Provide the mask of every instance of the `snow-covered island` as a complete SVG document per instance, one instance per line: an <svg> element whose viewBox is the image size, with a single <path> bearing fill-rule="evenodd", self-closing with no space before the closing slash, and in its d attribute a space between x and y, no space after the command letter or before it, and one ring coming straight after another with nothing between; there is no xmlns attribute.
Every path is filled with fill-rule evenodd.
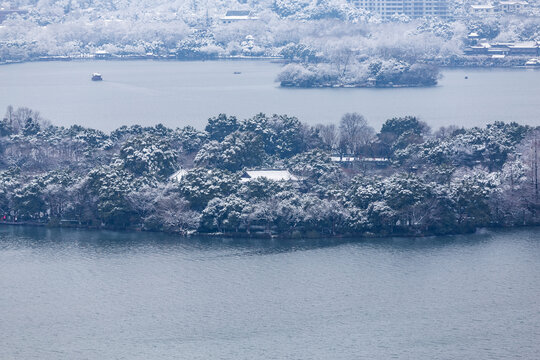
<svg viewBox="0 0 540 360"><path fill-rule="evenodd" d="M162 125L121 127L109 134L80 126L55 127L30 108L9 109L0 124L0 224L29 224L162 231L178 233L268 237L363 236L448 234L474 231L477 227L540 225L540 209L538 179L540 128L497 122L482 128L444 127L432 132L428 125L414 117L393 118L386 121L377 133L360 114L345 114L339 124L308 126L292 116L259 114L244 120L222 114L209 119L204 131L189 127L170 129Z"/></svg>
<svg viewBox="0 0 540 360"><path fill-rule="evenodd" d="M437 85L440 74L438 68L432 65L422 64L415 64L411 65L405 62L392 60L388 61L380 60L372 60L360 62L356 61L351 64L344 64L340 67L336 67L330 64L316 64L312 65L290 64L283 68L277 79L283 87L303 87L307 88L314 87L408 87L431 86Z"/></svg>

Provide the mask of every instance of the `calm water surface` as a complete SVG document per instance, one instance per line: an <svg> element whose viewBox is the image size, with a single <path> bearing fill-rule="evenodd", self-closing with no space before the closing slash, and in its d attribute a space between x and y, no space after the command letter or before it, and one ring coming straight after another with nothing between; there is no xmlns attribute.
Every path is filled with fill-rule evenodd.
<svg viewBox="0 0 540 360"><path fill-rule="evenodd" d="M223 112L245 118L260 112L296 115L302 120L312 124L337 122L345 112L361 112L377 130L386 119L394 116L417 115L434 127L452 124L467 126L482 125L496 120L513 121L534 125L540 124L540 71L520 69L508 70L477 70L471 69L445 70L439 86L430 88L390 89L281 89L274 80L282 65L261 61L162 62L156 61L92 61L82 61L29 63L0 66L0 112L8 105L27 106L39 110L56 124L69 126L75 123L108 131L125 124L151 125L161 123L174 127L189 124L201 128L205 125L207 118ZM92 82L89 75L94 72L101 72L104 78L103 82Z"/></svg>
<svg viewBox="0 0 540 360"><path fill-rule="evenodd" d="M0 227L0 359L13 359L352 359L539 359L540 346L540 228L490 232L475 235L419 239L385 239L367 242L339 243L327 241L284 243L262 241L249 244L236 241L182 240L160 234L138 234L14 227Z"/></svg>

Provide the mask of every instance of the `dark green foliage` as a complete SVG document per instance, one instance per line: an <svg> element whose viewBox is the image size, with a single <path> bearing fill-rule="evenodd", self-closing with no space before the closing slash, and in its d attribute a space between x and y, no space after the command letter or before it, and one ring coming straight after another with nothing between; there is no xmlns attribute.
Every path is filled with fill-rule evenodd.
<svg viewBox="0 0 540 360"><path fill-rule="evenodd" d="M303 44L298 44L290 43L285 46L279 53L286 59L292 61L292 60L308 62L313 62L317 60L317 56L316 51Z"/></svg>
<svg viewBox="0 0 540 360"><path fill-rule="evenodd" d="M27 136L36 134L40 131L40 127L39 123L31 118L28 118L25 122L24 127L22 131L23 135Z"/></svg>
<svg viewBox="0 0 540 360"><path fill-rule="evenodd" d="M0 136L5 137L3 136L8 136L14 133L14 131L12 123L6 118L5 118L0 121Z"/></svg>
<svg viewBox="0 0 540 360"><path fill-rule="evenodd" d="M215 169L210 170L205 168L194 168L187 173L182 179L179 189L180 193L188 200L193 208L199 210L204 209L209 201L216 197L228 196L233 193L237 186L239 178L239 175L234 175L226 171Z"/></svg>
<svg viewBox="0 0 540 360"><path fill-rule="evenodd" d="M422 135L428 131L427 125L419 120L415 117L411 116L407 116L405 117L393 118L386 121L382 126L380 133L382 136L387 135L391 135L396 138L406 133L411 133L417 135Z"/></svg>
<svg viewBox="0 0 540 360"><path fill-rule="evenodd" d="M203 145L206 141L208 137L206 133L198 130L191 126L187 126L181 129L177 129L175 137L175 140L178 141L183 151L189 154L199 151Z"/></svg>
<svg viewBox="0 0 540 360"><path fill-rule="evenodd" d="M292 237L346 234L405 235L440 234L471 231L480 226L530 224L539 224L538 166L539 162L540 130L512 123L497 122L482 128L459 129L452 127L438 130L433 137L428 126L413 116L389 119L376 136L360 114L348 114L349 126L313 128L288 115L260 115L241 121L223 114L211 119L205 132L189 127L173 130L162 125L121 127L108 135L100 131L77 126L64 128L47 125L30 109L8 109L0 139L2 158L0 165L0 221L22 221L113 228L131 228L189 234L195 231L255 234L267 236L274 234ZM279 173L259 178L243 178L246 168L273 168L291 171L294 180L279 180ZM348 146L361 160L339 163L329 157L345 139ZM364 156L392 157L392 162L370 159ZM180 165L188 165L172 179L168 178ZM358 136L346 136L361 128L365 130ZM369 166L372 160L383 164Z"/></svg>
<svg viewBox="0 0 540 360"><path fill-rule="evenodd" d="M322 143L316 131L303 125L297 118L284 115L275 115L268 117L262 113L240 123L233 117L228 117L222 114L217 117L210 119L206 129L210 138L216 140L207 142L199 151L195 160L198 165L223 169L231 171L238 171L244 168L260 166L266 159L271 157L288 158L305 150L310 147L317 147ZM237 130L229 133L233 129Z"/></svg>
<svg viewBox="0 0 540 360"><path fill-rule="evenodd" d="M382 200L384 188L381 179L370 177L355 176L351 182L346 192L345 197L352 205L361 209L366 209L371 203Z"/></svg>
<svg viewBox="0 0 540 360"><path fill-rule="evenodd" d="M14 196L12 197L13 205L13 209L18 215L20 219L38 219L44 216L44 212L46 211L45 203L42 198L43 188L43 184L37 181L34 181L16 190Z"/></svg>
<svg viewBox="0 0 540 360"><path fill-rule="evenodd" d="M212 232L214 231L223 232L238 232L241 221L243 209L247 206L247 202L234 195L232 195L225 198L215 198L210 201L202 213L201 225L204 230Z"/></svg>
<svg viewBox="0 0 540 360"><path fill-rule="evenodd" d="M400 164L419 167L428 164L439 166L445 165L474 167L481 164L492 170L499 170L507 160L509 154L515 152L516 147L530 130L529 127L512 123L506 124L499 121L482 128L460 129L455 131L448 137L441 139L432 139L421 143L417 142L411 143L406 146L397 148L394 143L394 157ZM395 135L384 135L381 131L380 138L387 140L395 137Z"/></svg>
<svg viewBox="0 0 540 360"><path fill-rule="evenodd" d="M396 150L403 149L412 144L422 143L425 135L429 134L430 128L425 123L412 116L407 116L405 117L393 118L388 120L384 123L378 136L379 142L381 144L383 153L386 156L391 156Z"/></svg>
<svg viewBox="0 0 540 360"><path fill-rule="evenodd" d="M488 21L480 22L470 24L469 27L470 32L476 32L480 38L493 39L499 35L500 31L500 25L498 22Z"/></svg>
<svg viewBox="0 0 540 360"><path fill-rule="evenodd" d="M441 76L438 67L429 64L417 63L412 64L402 61L377 59L370 62L360 57L355 59L351 52L343 51L340 55L328 62L308 63L291 63L283 67L276 80L284 87L300 87L305 88L328 87L414 87L433 86L437 84Z"/></svg>
<svg viewBox="0 0 540 360"><path fill-rule="evenodd" d="M141 176L149 178L154 177L159 180L164 181L175 171L178 157L176 151L171 148L170 142L165 139L167 137L148 134L131 138L125 142L120 150L119 156L123 163L124 168L130 171L136 176Z"/></svg>
<svg viewBox="0 0 540 360"><path fill-rule="evenodd" d="M479 172L462 178L459 182L455 183L451 191L451 196L454 201L458 224L462 224L470 226L478 226L484 224L489 224L490 220L490 210L489 203L490 195L496 187L495 179L487 174Z"/></svg>
<svg viewBox="0 0 540 360"><path fill-rule="evenodd" d="M195 161L198 165L217 168L232 171L238 171L246 167L255 167L260 165L264 158L264 144L261 137L249 132L238 132L238 131L228 135L220 144L216 141L211 141L204 145L197 155Z"/></svg>
<svg viewBox="0 0 540 360"><path fill-rule="evenodd" d="M418 63L410 66L397 80L397 84L404 84L420 86L432 86L436 85L441 75L438 68L432 65L426 64L418 64Z"/></svg>
<svg viewBox="0 0 540 360"><path fill-rule="evenodd" d="M105 224L118 227L126 227L130 222L131 210L126 196L134 189L133 177L126 171L107 167L92 170L88 175L85 186L91 194L96 197L94 210L98 218Z"/></svg>
<svg viewBox="0 0 540 360"><path fill-rule="evenodd" d="M205 128L210 140L214 140L221 141L228 135L239 129L239 124L237 118L234 116L229 116L229 117L225 114L219 114L218 116L208 119L208 123Z"/></svg>
<svg viewBox="0 0 540 360"><path fill-rule="evenodd" d="M306 134L306 127L295 117L290 117L286 115L275 115L268 117L264 114L260 113L252 118L246 120L242 122L240 130L253 132L254 134L259 135L263 142L264 146L264 151L269 155L276 155L282 158L288 158L307 149L309 140L311 142L310 136L317 136L313 134Z"/></svg>
<svg viewBox="0 0 540 360"><path fill-rule="evenodd" d="M125 125L111 132L110 137L112 140L116 141L120 141L125 140L125 139L135 135L141 135L145 130L146 129L139 125L125 126Z"/></svg>
<svg viewBox="0 0 540 360"><path fill-rule="evenodd" d="M284 115L279 115L281 116L274 115L270 121L273 132L271 142L273 148L269 150L269 154L276 154L282 158L287 158L292 156L305 150L304 139L302 138L303 134L303 127L300 121L295 117L291 117Z"/></svg>
<svg viewBox="0 0 540 360"><path fill-rule="evenodd" d="M273 181L263 177L251 180L242 184L237 193L244 199L248 201L253 200L259 200L268 199L280 192L286 190L286 189L290 190L290 184Z"/></svg>

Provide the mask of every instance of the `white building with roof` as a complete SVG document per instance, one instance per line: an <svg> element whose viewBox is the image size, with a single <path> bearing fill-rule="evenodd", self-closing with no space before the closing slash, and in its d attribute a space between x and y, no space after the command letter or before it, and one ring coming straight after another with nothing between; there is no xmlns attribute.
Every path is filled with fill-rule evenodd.
<svg viewBox="0 0 540 360"><path fill-rule="evenodd" d="M188 171L184 169L180 169L169 177L169 179L172 183L173 182L179 183L185 175L186 175Z"/></svg>
<svg viewBox="0 0 540 360"><path fill-rule="evenodd" d="M234 23L244 21L251 21L260 19L251 12L252 11L246 10L228 10L225 15L220 18L220 21L224 24Z"/></svg>
<svg viewBox="0 0 540 360"><path fill-rule="evenodd" d="M333 162L345 163L349 162L353 162L357 159L353 156L347 156L333 155L335 156L330 156L330 160Z"/></svg>
<svg viewBox="0 0 540 360"><path fill-rule="evenodd" d="M510 13L515 13L520 12L524 10L528 7L528 3L524 1L500 1L498 4L498 9L503 12Z"/></svg>
<svg viewBox="0 0 540 360"><path fill-rule="evenodd" d="M473 14L481 15L482 14L494 14L495 12L495 6L491 4L474 4L470 6L470 9Z"/></svg>
<svg viewBox="0 0 540 360"><path fill-rule="evenodd" d="M99 59L103 59L110 58L112 56L108 51L102 50L96 50L94 54L94 58Z"/></svg>
<svg viewBox="0 0 540 360"><path fill-rule="evenodd" d="M246 170L242 176L240 182L247 182L256 179L265 178L269 180L276 181L291 181L295 182L300 180L300 178L292 174L286 169L260 169L256 170Z"/></svg>
<svg viewBox="0 0 540 360"><path fill-rule="evenodd" d="M528 2L520 0L509 0L507 1L498 1L486 3L478 4L474 4L470 5L470 9L472 14L480 15L502 13L519 13L525 10L529 6Z"/></svg>

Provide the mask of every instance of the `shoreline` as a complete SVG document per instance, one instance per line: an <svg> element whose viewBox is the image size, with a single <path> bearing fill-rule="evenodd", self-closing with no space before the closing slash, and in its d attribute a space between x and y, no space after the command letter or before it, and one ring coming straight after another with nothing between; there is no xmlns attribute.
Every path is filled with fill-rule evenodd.
<svg viewBox="0 0 540 360"><path fill-rule="evenodd" d="M291 89L297 88L300 89L326 89L330 88L345 89L370 89L368 88L377 89L405 88L428 88L435 87L439 84L427 85L421 85L415 84L411 85L403 84L386 84L382 85L360 84L356 85L348 84L330 84L324 85L304 86L284 84L286 85L280 84L280 88Z"/></svg>
<svg viewBox="0 0 540 360"><path fill-rule="evenodd" d="M431 232L421 233L415 232L381 233L365 232L361 233L323 234L313 231L303 232L297 231L287 234L274 234L257 232L255 233L236 232L214 233L203 233L194 231L185 233L149 230L137 228L125 228L105 227L78 225L69 226L63 225L57 225L49 223L27 222L5 222L0 222L0 226L29 227L37 227L53 229L74 229L92 231L112 231L122 233L149 233L169 235L184 239L193 238L200 238L215 239L219 238L253 240L303 240L336 239L364 239L369 240L387 238L424 238L446 236L453 236L475 234L485 229L509 230L527 228L539 228L540 224L528 224L507 226L501 225L491 225L469 228L465 228L458 231L442 233L440 232Z"/></svg>
<svg viewBox="0 0 540 360"><path fill-rule="evenodd" d="M81 56L72 57L70 56L62 56L42 57L23 60L6 60L0 62L0 66L31 63L46 62L82 62L86 61L89 62L93 61L98 62L123 62L140 61L173 62L194 62L247 61L256 61L286 64L291 62L280 56L233 56L210 58L188 59L179 59L175 57L157 56L148 56L142 55L140 56L115 56L108 58L96 58L92 56L85 57ZM518 69L533 70L540 69L540 66L535 66L517 65L512 63L502 64L492 64L472 63L447 65L438 63L434 60L433 64L441 69ZM339 86L318 86L309 88L324 88L328 87L351 88L360 88L379 87L373 86L337 85ZM416 86L402 85L397 87L430 87L428 86L418 85ZM287 88L302 88L298 86L281 86ZM391 86L382 86L385 87L393 87ZM521 60L528 58L526 57Z"/></svg>
<svg viewBox="0 0 540 360"><path fill-rule="evenodd" d="M143 61L170 62L199 62L222 61L267 61L277 63L285 62L285 59L281 57L271 56L243 56L223 57L211 58L207 59L203 58L197 59L182 59L166 57L132 56L128 57L115 57L100 59L102 58L86 57L42 57L33 59L21 60L8 60L0 62L0 66L19 64L45 62L86 62L94 61L97 62L120 62Z"/></svg>

